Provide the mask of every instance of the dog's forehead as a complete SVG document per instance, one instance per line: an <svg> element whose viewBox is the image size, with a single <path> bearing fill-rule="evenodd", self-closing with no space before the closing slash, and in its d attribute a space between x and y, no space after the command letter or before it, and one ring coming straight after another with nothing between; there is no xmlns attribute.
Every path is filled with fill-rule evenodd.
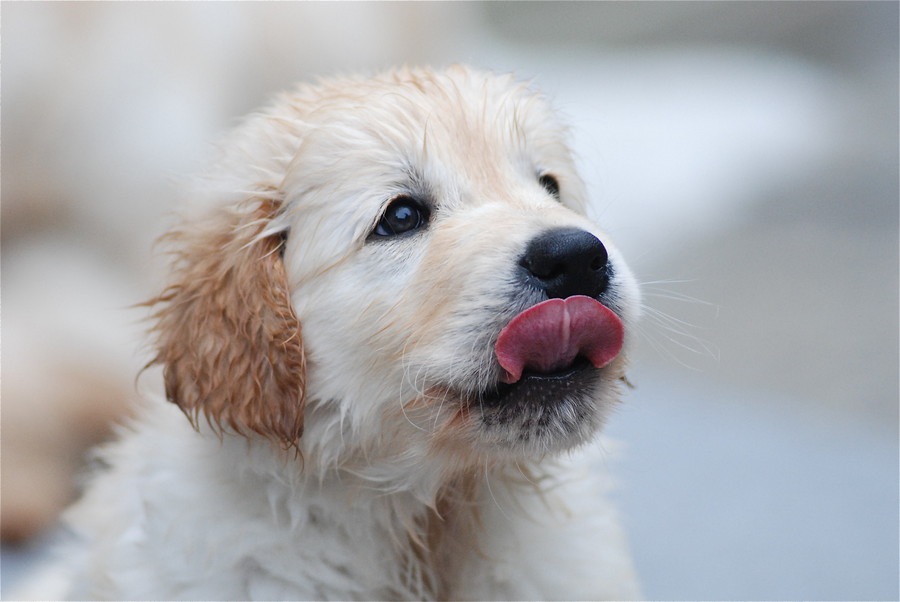
<svg viewBox="0 0 900 602"><path fill-rule="evenodd" d="M301 172L307 186L320 179L319 185L327 186L350 173L374 187L409 175L432 181L449 174L471 181L496 182L510 172L532 174L548 167L545 163L566 162L565 130L558 123L544 98L524 84L508 76L498 76L466 69L452 69L444 72L412 71L395 73L367 80L326 82L297 102L303 112L300 145L290 171Z"/></svg>
<svg viewBox="0 0 900 602"><path fill-rule="evenodd" d="M320 102L310 113L309 120L329 123L342 122L364 135L368 134L378 139L403 144L415 141L427 144L427 133L454 134L469 143L511 141L510 133L520 138L524 132L542 129L555 130L548 123L552 118L548 105L539 93L508 75L498 75L461 68L441 72L427 71L401 71L361 81L358 85L347 85L339 80L322 88Z"/></svg>

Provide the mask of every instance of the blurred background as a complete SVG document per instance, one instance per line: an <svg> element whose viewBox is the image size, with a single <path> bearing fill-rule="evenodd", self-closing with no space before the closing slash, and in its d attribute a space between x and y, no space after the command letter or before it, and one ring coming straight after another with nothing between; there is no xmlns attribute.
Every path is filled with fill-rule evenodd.
<svg viewBox="0 0 900 602"><path fill-rule="evenodd" d="M572 141L594 201L593 214L616 240L644 285L645 308L628 395L607 429L622 448L608 460L619 482L618 499L648 599L899 599L898 588L898 138L898 2L564 3L366 3L2 3L2 91L2 412L0 492L3 598L52 541L57 511L71 499L86 447L103 438L135 392L134 376L147 358L139 317L126 308L155 292L161 273L151 247L179 202L179 179L200 169L218 136L275 92L318 75L410 64L465 62L535 80L572 126Z"/></svg>

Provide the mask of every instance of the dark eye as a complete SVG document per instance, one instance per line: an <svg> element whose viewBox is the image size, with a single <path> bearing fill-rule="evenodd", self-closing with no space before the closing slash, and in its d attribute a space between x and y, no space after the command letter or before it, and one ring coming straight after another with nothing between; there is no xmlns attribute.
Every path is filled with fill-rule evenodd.
<svg viewBox="0 0 900 602"><path fill-rule="evenodd" d="M559 199L560 187L558 180L553 176L549 174L544 174L539 177L539 183L552 197Z"/></svg>
<svg viewBox="0 0 900 602"><path fill-rule="evenodd" d="M414 198L407 196L397 196L388 206L374 230L374 235L384 237L397 235L416 230L426 225L429 213L426 207Z"/></svg>

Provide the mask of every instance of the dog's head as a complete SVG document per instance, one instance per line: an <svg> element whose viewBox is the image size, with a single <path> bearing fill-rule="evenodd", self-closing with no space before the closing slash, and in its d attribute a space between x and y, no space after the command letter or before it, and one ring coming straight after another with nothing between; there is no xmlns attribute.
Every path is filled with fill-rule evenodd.
<svg viewBox="0 0 900 602"><path fill-rule="evenodd" d="M539 455L573 447L595 434L616 398L626 359L623 349L637 310L637 288L625 264L606 236L584 216L585 193L566 143L565 132L542 97L514 80L456 66L444 72L401 70L369 79L340 79L300 88L248 120L226 145L221 178L207 185L215 205L202 219L188 221L171 237L178 245L174 282L158 301L158 361L165 366L167 396L193 417L203 415L213 426L250 436L264 435L331 466L352 459L446 458L457 465Z"/></svg>

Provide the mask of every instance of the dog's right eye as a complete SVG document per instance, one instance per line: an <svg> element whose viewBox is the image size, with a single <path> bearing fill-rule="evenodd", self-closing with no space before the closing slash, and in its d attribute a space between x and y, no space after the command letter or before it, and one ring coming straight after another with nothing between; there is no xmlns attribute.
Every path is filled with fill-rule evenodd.
<svg viewBox="0 0 900 602"><path fill-rule="evenodd" d="M415 199L409 196L401 195L392 200L372 233L376 236L383 237L394 236L422 228L427 224L429 213L428 209Z"/></svg>

